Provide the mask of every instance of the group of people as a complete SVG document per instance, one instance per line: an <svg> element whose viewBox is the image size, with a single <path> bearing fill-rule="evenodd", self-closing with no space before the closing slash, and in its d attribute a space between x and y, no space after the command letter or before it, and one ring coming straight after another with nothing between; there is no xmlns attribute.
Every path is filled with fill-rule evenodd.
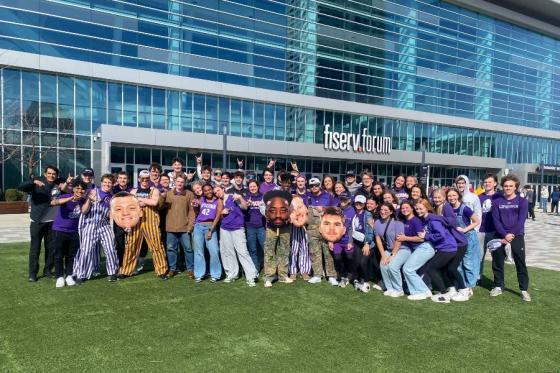
<svg viewBox="0 0 560 373"><path fill-rule="evenodd" d="M290 171L275 171L275 162L271 159L258 181L256 174L243 172L243 162L238 160L239 170L228 172L202 165L202 157L197 157L197 172L184 173L184 161L179 158L173 160L171 173L163 174L161 165L155 163L138 174L137 187L132 186L127 173L105 174L95 184L93 169L85 168L79 177L60 179L56 167L47 165L43 176L22 184L19 189L30 194L31 212L29 267L29 282L37 281L41 241L45 243L44 276L56 278L56 287L74 286L100 274L102 248L109 282L124 279L142 270L147 249L151 252L155 274L164 281L183 271L196 282L208 281L230 283L244 276L248 286L255 286L260 277L267 289L276 282L292 283L300 276L306 283L315 284L325 280L331 285L341 287L351 286L364 293L376 288L389 298L407 295L410 300L430 299L440 303L469 300L482 275L485 253L491 251L494 280L490 296L501 295L504 287L504 264L507 248L514 259L522 300L529 301L527 268L525 262L524 224L528 211L527 199L519 195L519 180L513 175L503 176L498 190L498 178L491 173L484 177L484 192L478 196L470 191L469 177L459 174L453 187L432 190L429 197L414 176L396 175L391 186L377 182L369 171L360 172L360 184L354 171L350 171L339 181L330 176L307 178L292 162Z"/></svg>

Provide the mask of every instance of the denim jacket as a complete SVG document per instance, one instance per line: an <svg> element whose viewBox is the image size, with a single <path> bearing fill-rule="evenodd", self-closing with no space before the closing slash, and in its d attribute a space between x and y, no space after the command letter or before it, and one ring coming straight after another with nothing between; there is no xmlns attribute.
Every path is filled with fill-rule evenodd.
<svg viewBox="0 0 560 373"><path fill-rule="evenodd" d="M371 248L375 245L374 237L375 239L375 234L374 229L368 222L371 220L373 220L373 216L371 212L366 210L365 213L365 243L368 243Z"/></svg>

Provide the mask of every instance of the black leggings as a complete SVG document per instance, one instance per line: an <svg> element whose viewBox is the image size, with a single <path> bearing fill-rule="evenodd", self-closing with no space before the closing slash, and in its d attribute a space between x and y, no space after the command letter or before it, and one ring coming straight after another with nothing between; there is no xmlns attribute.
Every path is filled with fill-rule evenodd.
<svg viewBox="0 0 560 373"><path fill-rule="evenodd" d="M52 231L55 248L54 260L56 275L57 278L67 276L71 276L73 272L73 267L74 259L80 244L78 232L72 232L72 233L57 231Z"/></svg>
<svg viewBox="0 0 560 373"><path fill-rule="evenodd" d="M460 264L463 259L467 249L467 246L458 247L456 254L452 261L449 265L446 275L446 287L454 286L459 290L465 288L464 280L458 269Z"/></svg>
<svg viewBox="0 0 560 373"><path fill-rule="evenodd" d="M355 247L353 251L349 252L343 249L342 252L337 254L333 253L333 256L335 268L340 277L349 277L350 281L358 279L356 257L356 253L357 248Z"/></svg>
<svg viewBox="0 0 560 373"><path fill-rule="evenodd" d="M446 286L444 280L446 273L449 273L455 280L460 281L459 284L463 283L462 279L458 271L458 263L454 259L456 256L457 252L446 252L438 251L429 263L428 271L431 279L433 290L438 291L441 293L446 293Z"/></svg>

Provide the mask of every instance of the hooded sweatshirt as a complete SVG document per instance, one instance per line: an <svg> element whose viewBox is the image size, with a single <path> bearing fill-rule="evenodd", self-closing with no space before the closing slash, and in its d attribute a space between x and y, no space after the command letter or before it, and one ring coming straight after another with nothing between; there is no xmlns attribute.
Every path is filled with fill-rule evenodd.
<svg viewBox="0 0 560 373"><path fill-rule="evenodd" d="M482 216L482 210L480 200L478 196L474 193L470 192L470 188L471 186L469 178L465 175L459 175L456 179L460 178L464 179L466 183L462 198L462 202L468 207L475 213L481 222ZM478 232L479 230L480 224L474 229Z"/></svg>
<svg viewBox="0 0 560 373"><path fill-rule="evenodd" d="M425 240L426 241L430 242L436 251L447 252L457 252L457 243L455 239L448 229L444 225L442 217L430 213L427 217L422 219L426 231Z"/></svg>

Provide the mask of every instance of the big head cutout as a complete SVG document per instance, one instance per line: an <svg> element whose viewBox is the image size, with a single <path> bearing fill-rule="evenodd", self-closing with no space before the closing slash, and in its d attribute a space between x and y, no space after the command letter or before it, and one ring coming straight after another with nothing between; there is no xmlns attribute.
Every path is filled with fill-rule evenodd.
<svg viewBox="0 0 560 373"><path fill-rule="evenodd" d="M303 227L307 223L308 219L308 210L302 198L297 196L294 196L291 203L292 210L290 214L290 220L293 225L297 227Z"/></svg>
<svg viewBox="0 0 560 373"><path fill-rule="evenodd" d="M266 211L265 215L269 225L275 228L279 228L288 225L290 221L290 204L292 200L292 195L288 192L280 190L272 190L264 194L263 200L266 206Z"/></svg>
<svg viewBox="0 0 560 373"><path fill-rule="evenodd" d="M342 237L346 232L346 228L344 224L345 219L344 215L340 209L333 207L326 207L320 221L319 231L321 235L326 241L334 243L339 242Z"/></svg>
<svg viewBox="0 0 560 373"><path fill-rule="evenodd" d="M116 225L126 230L129 230L138 224L142 215L142 211L139 202L135 196L127 192L119 192L113 196L110 203L111 211L111 217L114 221Z"/></svg>

